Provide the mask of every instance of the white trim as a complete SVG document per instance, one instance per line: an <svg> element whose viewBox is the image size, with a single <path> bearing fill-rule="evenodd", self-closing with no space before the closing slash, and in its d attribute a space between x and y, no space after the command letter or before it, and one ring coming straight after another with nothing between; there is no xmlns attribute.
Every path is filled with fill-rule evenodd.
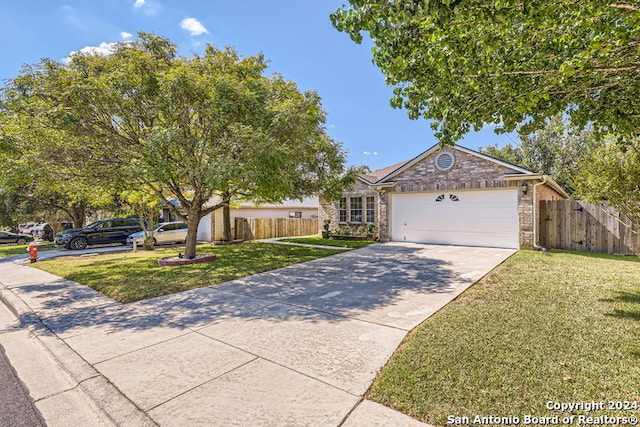
<svg viewBox="0 0 640 427"><path fill-rule="evenodd" d="M538 186L546 184L549 177L545 175L542 181L533 185L532 195L533 199L533 219L532 217L533 225L533 246L536 247L538 246L538 237L537 235L538 231L538 227L537 223L538 219L538 212L537 193L536 191Z"/></svg>
<svg viewBox="0 0 640 427"><path fill-rule="evenodd" d="M521 175L509 174L504 175L503 178L506 181L513 181L536 180L540 180L559 194L565 198L569 198L569 196L560 185L556 182L549 176L544 174L539 173L537 174L525 174Z"/></svg>
<svg viewBox="0 0 640 427"><path fill-rule="evenodd" d="M445 172L451 169L455 165L456 161L455 157L452 152L446 151L442 151L436 155L434 160L436 168L441 171ZM444 168L439 164L439 160L444 157L448 157L450 159L450 163L448 167L444 167Z"/></svg>
<svg viewBox="0 0 640 427"><path fill-rule="evenodd" d="M465 153L485 160L499 165L512 170L516 173L521 174L535 174L535 172L528 170L480 153L456 144L448 148L460 151ZM394 177L415 165L437 151L442 149L439 143L434 145L402 166L381 179L376 183L382 183Z"/></svg>

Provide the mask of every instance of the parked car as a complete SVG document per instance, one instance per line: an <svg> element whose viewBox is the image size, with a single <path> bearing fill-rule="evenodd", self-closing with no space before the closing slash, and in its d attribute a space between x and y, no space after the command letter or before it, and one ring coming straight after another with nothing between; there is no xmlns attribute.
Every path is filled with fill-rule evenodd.
<svg viewBox="0 0 640 427"><path fill-rule="evenodd" d="M6 231L0 231L0 243L15 243L20 245L25 244L34 240L33 236L26 234L19 234Z"/></svg>
<svg viewBox="0 0 640 427"><path fill-rule="evenodd" d="M33 234L33 228L37 226L39 224L35 222L27 222L29 223L20 224L18 227L18 232L21 234Z"/></svg>
<svg viewBox="0 0 640 427"><path fill-rule="evenodd" d="M70 229L62 231L55 236L55 245L71 249L85 249L88 245L105 244L121 244L125 245L127 242L127 237L131 234L142 230L142 220L139 218L114 218L97 221L86 226L80 229Z"/></svg>
<svg viewBox="0 0 640 427"><path fill-rule="evenodd" d="M151 230L148 231L149 235L153 238L153 244L156 245L170 243L184 243L186 239L188 228L188 224L178 221L176 222L164 222L157 225ZM135 239L137 245L142 245L144 241L144 231L140 231L130 235L127 239L127 244L132 245Z"/></svg>
<svg viewBox="0 0 640 427"><path fill-rule="evenodd" d="M54 236L53 235L53 230L48 223L41 223L34 226L31 230L31 234L35 237L44 240L49 241L53 241Z"/></svg>

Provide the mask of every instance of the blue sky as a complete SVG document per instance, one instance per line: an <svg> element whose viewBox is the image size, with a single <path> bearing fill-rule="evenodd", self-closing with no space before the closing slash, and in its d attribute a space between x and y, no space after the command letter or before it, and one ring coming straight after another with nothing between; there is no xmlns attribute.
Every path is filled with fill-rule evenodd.
<svg viewBox="0 0 640 427"><path fill-rule="evenodd" d="M3 59L0 63L0 80L17 76L22 65L35 63L45 57L61 61L71 53L89 47L101 47L135 35L137 31L153 32L169 38L179 46L182 56L200 52L208 42L220 47L233 45L242 55L249 56L262 52L270 62L270 72L277 72L296 82L301 90L316 90L322 98L327 115L327 130L334 139L341 142L349 152L348 163L378 169L414 157L437 142L429 125L425 120L411 121L404 111L392 109L388 103L393 91L385 85L384 76L371 62L371 43L356 44L331 26L329 15L346 1L340 0L106 0L96 1L78 0L3 1L0 41ZM481 132L468 135L460 144L472 149L495 144L503 145L516 139L511 135L497 135L488 127Z"/></svg>

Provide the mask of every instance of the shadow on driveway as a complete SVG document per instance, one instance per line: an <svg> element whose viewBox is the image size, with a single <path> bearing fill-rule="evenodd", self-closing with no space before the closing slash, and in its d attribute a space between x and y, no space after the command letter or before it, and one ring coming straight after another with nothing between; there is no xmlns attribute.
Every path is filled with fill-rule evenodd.
<svg viewBox="0 0 640 427"><path fill-rule="evenodd" d="M468 276L463 263L455 263L440 256L432 256L435 248L418 245L373 245L366 248L336 255L212 286L123 305L92 289L64 279L38 284L22 284L12 288L40 317L49 328L63 336L70 336L87 326L101 326L113 331L124 329L139 330L161 327L195 329L231 318L263 318L271 313L266 307L278 302L304 309L292 311L290 315L310 322L321 321L339 322L344 317L360 317L377 323L376 319L367 319L368 314L387 311L385 323L406 329L420 322L413 319L407 323L394 324L394 320L406 315L407 310L414 311L419 318L426 302L418 300L449 300L480 277ZM278 311L273 321L284 321L282 309ZM458 248L456 258L464 259L464 248Z"/></svg>

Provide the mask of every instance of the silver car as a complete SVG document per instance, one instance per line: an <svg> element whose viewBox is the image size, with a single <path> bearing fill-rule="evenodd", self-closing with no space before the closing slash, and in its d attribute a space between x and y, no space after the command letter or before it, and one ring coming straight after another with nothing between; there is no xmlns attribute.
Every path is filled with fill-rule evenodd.
<svg viewBox="0 0 640 427"><path fill-rule="evenodd" d="M179 222L170 222L160 223L157 225L149 232L153 239L153 244L155 245L171 243L184 243L186 239L188 228L186 223L177 221ZM134 240L138 246L143 245L144 239L144 231L140 231L129 235L127 239L127 244L132 245Z"/></svg>

